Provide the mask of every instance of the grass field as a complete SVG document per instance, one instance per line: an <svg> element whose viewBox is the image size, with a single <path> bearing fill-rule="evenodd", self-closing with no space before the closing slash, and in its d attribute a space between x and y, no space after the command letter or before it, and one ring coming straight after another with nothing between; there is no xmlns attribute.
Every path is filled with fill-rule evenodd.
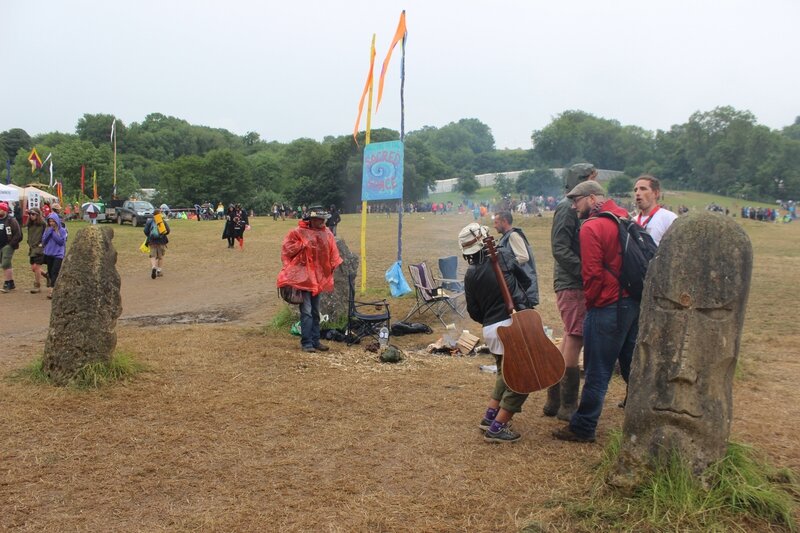
<svg viewBox="0 0 800 533"><path fill-rule="evenodd" d="M337 345L327 354L301 354L296 338L267 326L284 307L274 291L282 237L295 222L255 218L243 251L225 249L220 222L174 221L163 279L150 280L147 259L137 249L144 236L140 228L114 227L123 298L123 315L117 326L118 349L147 369L124 383L93 390L56 389L9 378L42 354L49 304L45 297L20 291L0 297L5 315L0 325L0 428L0 529L27 531L93 530L98 531L516 531L580 531L605 528L602 516L588 526L584 517L601 502L589 500L595 472L612 431L621 428L625 412L615 407L624 395L624 384L614 379L600 423L597 444L571 444L553 440L549 433L561 424L541 416L542 393L532 394L515 423L523 441L505 448L485 444L477 428L494 376L477 371L488 357L445 357L426 354L425 347L444 333L442 326L427 316L434 334L392 338L407 353L404 363L386 366L361 347ZM735 384L732 438L763 450L773 464L800 471L800 455L795 430L800 424L798 333L790 288L800 281L800 224L771 224L740 220L754 244L754 272L740 354L741 373ZM472 216L415 214L404 217L404 264L457 254L457 232ZM367 225L367 280L370 294L389 294L383 274L396 257L397 216L369 215ZM549 252L550 217L518 220L532 242L538 265L542 320L561 334L552 286L552 258ZM360 216L344 215L339 234L355 253L359 250ZM655 532L662 529L620 515L609 521L618 529ZM765 531L776 529L767 522L744 520L722 524L724 530ZM30 275L23 253L14 258L18 286L28 288ZM391 301L392 318L402 318L413 303L412 295ZM479 326L466 318L456 328L479 332ZM84 223L71 223L69 232L74 236ZM211 324L209 316L231 321Z"/></svg>

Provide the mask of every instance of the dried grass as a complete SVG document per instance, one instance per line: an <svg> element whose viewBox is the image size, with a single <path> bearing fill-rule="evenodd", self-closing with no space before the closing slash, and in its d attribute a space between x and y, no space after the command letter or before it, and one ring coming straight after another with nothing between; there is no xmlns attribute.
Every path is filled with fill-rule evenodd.
<svg viewBox="0 0 800 533"><path fill-rule="evenodd" d="M159 288L168 298L147 292L146 259L127 251L128 228L117 236L127 315L161 314L223 307L239 311L242 318L233 323L144 326L147 320L120 321L118 349L133 355L150 370L120 385L80 392L0 380L0 528L24 531L71 530L118 531L465 531L574 530L576 524L564 510L564 501L588 492L609 430L621 427L623 412L614 406L625 395L622 383L613 380L599 430L599 445L569 444L552 440L549 432L561 424L540 414L543 394L533 394L515 423L524 440L512 446L486 445L476 427L495 376L478 372L478 365L492 362L488 357L440 357L418 352L444 332L431 321L435 334L391 339L408 353L403 363L380 364L375 354L337 344L330 353L300 353L297 339L266 326L282 307L271 284L277 272L277 248L289 224L258 220L243 253L222 251L200 262L196 252L211 240L223 248L212 222L178 226ZM767 451L774 463L798 469L800 461L794 428L798 426L797 335L766 315L778 279L800 280L796 254L776 269L771 259L758 256L742 353L747 362L748 379L736 384L734 435ZM405 219L405 261L410 262L456 253L455 234L469 219L447 216L424 220L420 215ZM551 287L552 261L549 256L549 219L526 219L522 224L534 245L540 276L544 323L559 324ZM369 286L381 287L382 275L394 255L396 218L370 217ZM42 331L9 338L13 349L0 356L0 375L22 367L41 350ZM357 250L357 218L349 215L340 229ZM409 298L392 301L392 315L400 319L412 304ZM797 248L798 233L779 227L777 237ZM775 243L756 247L757 254L768 254ZM456 327L478 331L477 325L466 320ZM138 245L138 236L130 232L130 246Z"/></svg>

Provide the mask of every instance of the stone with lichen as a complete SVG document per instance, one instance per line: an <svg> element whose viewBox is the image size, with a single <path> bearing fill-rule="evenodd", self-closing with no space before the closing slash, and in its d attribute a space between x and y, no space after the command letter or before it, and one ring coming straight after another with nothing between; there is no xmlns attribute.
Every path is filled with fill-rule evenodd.
<svg viewBox="0 0 800 533"><path fill-rule="evenodd" d="M642 300L637 343L631 370L622 441L618 461L608 480L611 484L624 489L633 489L647 470L677 456L697 474L725 455L732 419L732 388L751 277L753 260L751 242L742 228L733 219L703 211L677 219L665 235L649 268Z"/></svg>
<svg viewBox="0 0 800 533"><path fill-rule="evenodd" d="M113 355L117 340L115 327L122 310L120 290L120 277L116 267L117 253L112 243L113 229L90 226L79 231L65 257L53 294L50 322L43 358L43 370L53 382L59 385L67 384L85 364L100 362L108 363Z"/></svg>

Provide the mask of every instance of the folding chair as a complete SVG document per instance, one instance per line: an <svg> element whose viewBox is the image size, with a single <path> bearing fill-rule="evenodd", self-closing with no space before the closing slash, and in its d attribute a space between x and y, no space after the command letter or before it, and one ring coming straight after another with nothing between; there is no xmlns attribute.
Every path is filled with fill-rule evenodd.
<svg viewBox="0 0 800 533"><path fill-rule="evenodd" d="M354 341L347 344L353 344L368 336L372 337L379 342L379 332L382 327L390 328L390 314L389 305L386 299L373 302L361 302L355 300L355 282L356 274L353 273L348 276L349 287L348 318L347 333L355 337Z"/></svg>
<svg viewBox="0 0 800 533"><path fill-rule="evenodd" d="M403 322L416 313L422 315L429 310L445 327L446 324L442 317L450 308L462 317L462 312L456 307L455 298L460 294L449 293L438 283L434 279L426 263L424 262L417 264L410 264L408 268L415 288L416 304L406 316L403 320Z"/></svg>
<svg viewBox="0 0 800 533"><path fill-rule="evenodd" d="M457 256L442 257L438 259L439 269L442 278L435 278L440 282L443 289L449 291L457 311L463 318L466 308L466 301L464 295L464 282L463 284L464 275L458 272L459 261Z"/></svg>

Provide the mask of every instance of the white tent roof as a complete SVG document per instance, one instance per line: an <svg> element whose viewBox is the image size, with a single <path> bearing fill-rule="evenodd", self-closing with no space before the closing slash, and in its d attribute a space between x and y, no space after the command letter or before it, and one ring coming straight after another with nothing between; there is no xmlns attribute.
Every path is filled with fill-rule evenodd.
<svg viewBox="0 0 800 533"><path fill-rule="evenodd" d="M28 186L23 189L24 193L23 193L26 198L29 194L33 192L38 193L41 198L50 200L51 202L59 200L56 196L50 193L41 190L37 188L32 186Z"/></svg>
<svg viewBox="0 0 800 533"><path fill-rule="evenodd" d="M17 187L13 186L7 186L0 183L0 200L7 201L5 200L14 201L18 201L21 194L21 189Z"/></svg>

